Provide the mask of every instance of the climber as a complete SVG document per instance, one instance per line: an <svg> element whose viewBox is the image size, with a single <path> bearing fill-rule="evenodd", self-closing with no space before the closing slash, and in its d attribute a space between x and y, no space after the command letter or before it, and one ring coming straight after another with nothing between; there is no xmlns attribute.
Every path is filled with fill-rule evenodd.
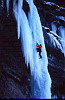
<svg viewBox="0 0 65 100"><path fill-rule="evenodd" d="M41 54L42 50L42 45L40 43L40 46L37 42L36 46L37 48L37 52L39 52L40 59L41 58L42 58Z"/></svg>

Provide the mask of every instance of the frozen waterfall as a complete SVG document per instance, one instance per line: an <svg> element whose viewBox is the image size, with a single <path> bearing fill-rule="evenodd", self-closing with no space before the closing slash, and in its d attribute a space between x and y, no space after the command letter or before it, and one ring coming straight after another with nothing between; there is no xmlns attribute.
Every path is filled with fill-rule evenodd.
<svg viewBox="0 0 65 100"><path fill-rule="evenodd" d="M51 25L52 31L56 33L57 31L57 27L54 21L53 23L52 21Z"/></svg>
<svg viewBox="0 0 65 100"><path fill-rule="evenodd" d="M65 40L65 28L62 26L60 26L59 29L60 36Z"/></svg>
<svg viewBox="0 0 65 100"><path fill-rule="evenodd" d="M65 56L65 28L63 26L59 26L59 27L54 22L52 22L51 27L52 27L52 30L53 32L51 32L53 36L55 34L55 38L56 38L56 40L54 39L54 36L53 37L52 41L53 41L53 43L55 43L55 46L57 46L55 48L58 47L58 49L60 49L61 51L64 55ZM57 30L57 29L59 29ZM58 32L58 34L57 33ZM54 42L54 41L56 41ZM58 27L58 28L57 27ZM56 42L56 43L55 43Z"/></svg>
<svg viewBox="0 0 65 100"><path fill-rule="evenodd" d="M33 2L33 0L26 0L26 1L29 6L28 17L26 15L25 11L23 9L23 0L18 0L18 5L16 1L17 0L13 0L13 9L14 13L17 23L18 39L21 39L21 43L23 51L23 55L25 58L25 62L27 65L27 67L29 63L30 64L31 76L31 84L32 98L39 99L50 99L51 97L51 80L48 70L47 66L48 66L47 52L46 52L44 40L41 24L39 15L37 11L37 9ZM39 58L39 55L36 49L36 43L41 44L42 44L42 49L41 56L42 54L42 59ZM7 12L9 8L9 0L7 0Z"/></svg>

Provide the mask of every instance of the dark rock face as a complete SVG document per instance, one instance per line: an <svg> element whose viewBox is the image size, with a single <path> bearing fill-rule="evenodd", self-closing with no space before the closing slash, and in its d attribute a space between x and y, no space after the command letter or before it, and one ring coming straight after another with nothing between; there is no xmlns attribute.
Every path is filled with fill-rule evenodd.
<svg viewBox="0 0 65 100"><path fill-rule="evenodd" d="M24 58L22 56L20 42L17 38L18 37L14 36L8 37L8 33L9 34L12 35L13 33L11 29L11 32L7 31L9 32L5 31L4 33L3 29L4 31L6 28L2 26L3 30L2 29L3 32L3 33L0 37L0 98L16 98L14 99L20 98L18 99L22 98L27 99L25 98L30 98L30 77L28 69L26 69L26 66L24 62ZM13 26L7 26L9 27L7 28L11 27L13 30ZM7 34L5 34L6 32Z"/></svg>
<svg viewBox="0 0 65 100"><path fill-rule="evenodd" d="M6 9L2 8L0 8L4 12L0 13L0 98L7 98L22 99L31 98L30 95L31 92L30 87L30 75L29 75L30 73L28 69L26 67L24 59L22 55L21 49L20 40L18 40L17 35L16 22L12 12L11 11L9 16L7 16Z"/></svg>

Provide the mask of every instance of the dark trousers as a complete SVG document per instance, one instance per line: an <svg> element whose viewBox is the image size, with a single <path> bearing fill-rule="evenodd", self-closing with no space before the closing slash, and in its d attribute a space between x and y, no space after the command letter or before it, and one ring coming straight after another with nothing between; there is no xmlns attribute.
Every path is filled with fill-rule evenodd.
<svg viewBox="0 0 65 100"><path fill-rule="evenodd" d="M41 48L37 48L37 52L39 52L40 59L41 57L42 59L41 52Z"/></svg>

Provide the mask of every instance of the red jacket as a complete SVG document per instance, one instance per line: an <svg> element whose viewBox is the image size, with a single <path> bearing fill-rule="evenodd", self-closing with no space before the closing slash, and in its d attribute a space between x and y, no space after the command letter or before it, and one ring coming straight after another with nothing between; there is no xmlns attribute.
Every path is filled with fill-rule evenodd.
<svg viewBox="0 0 65 100"><path fill-rule="evenodd" d="M36 46L41 48L43 46L41 45Z"/></svg>

